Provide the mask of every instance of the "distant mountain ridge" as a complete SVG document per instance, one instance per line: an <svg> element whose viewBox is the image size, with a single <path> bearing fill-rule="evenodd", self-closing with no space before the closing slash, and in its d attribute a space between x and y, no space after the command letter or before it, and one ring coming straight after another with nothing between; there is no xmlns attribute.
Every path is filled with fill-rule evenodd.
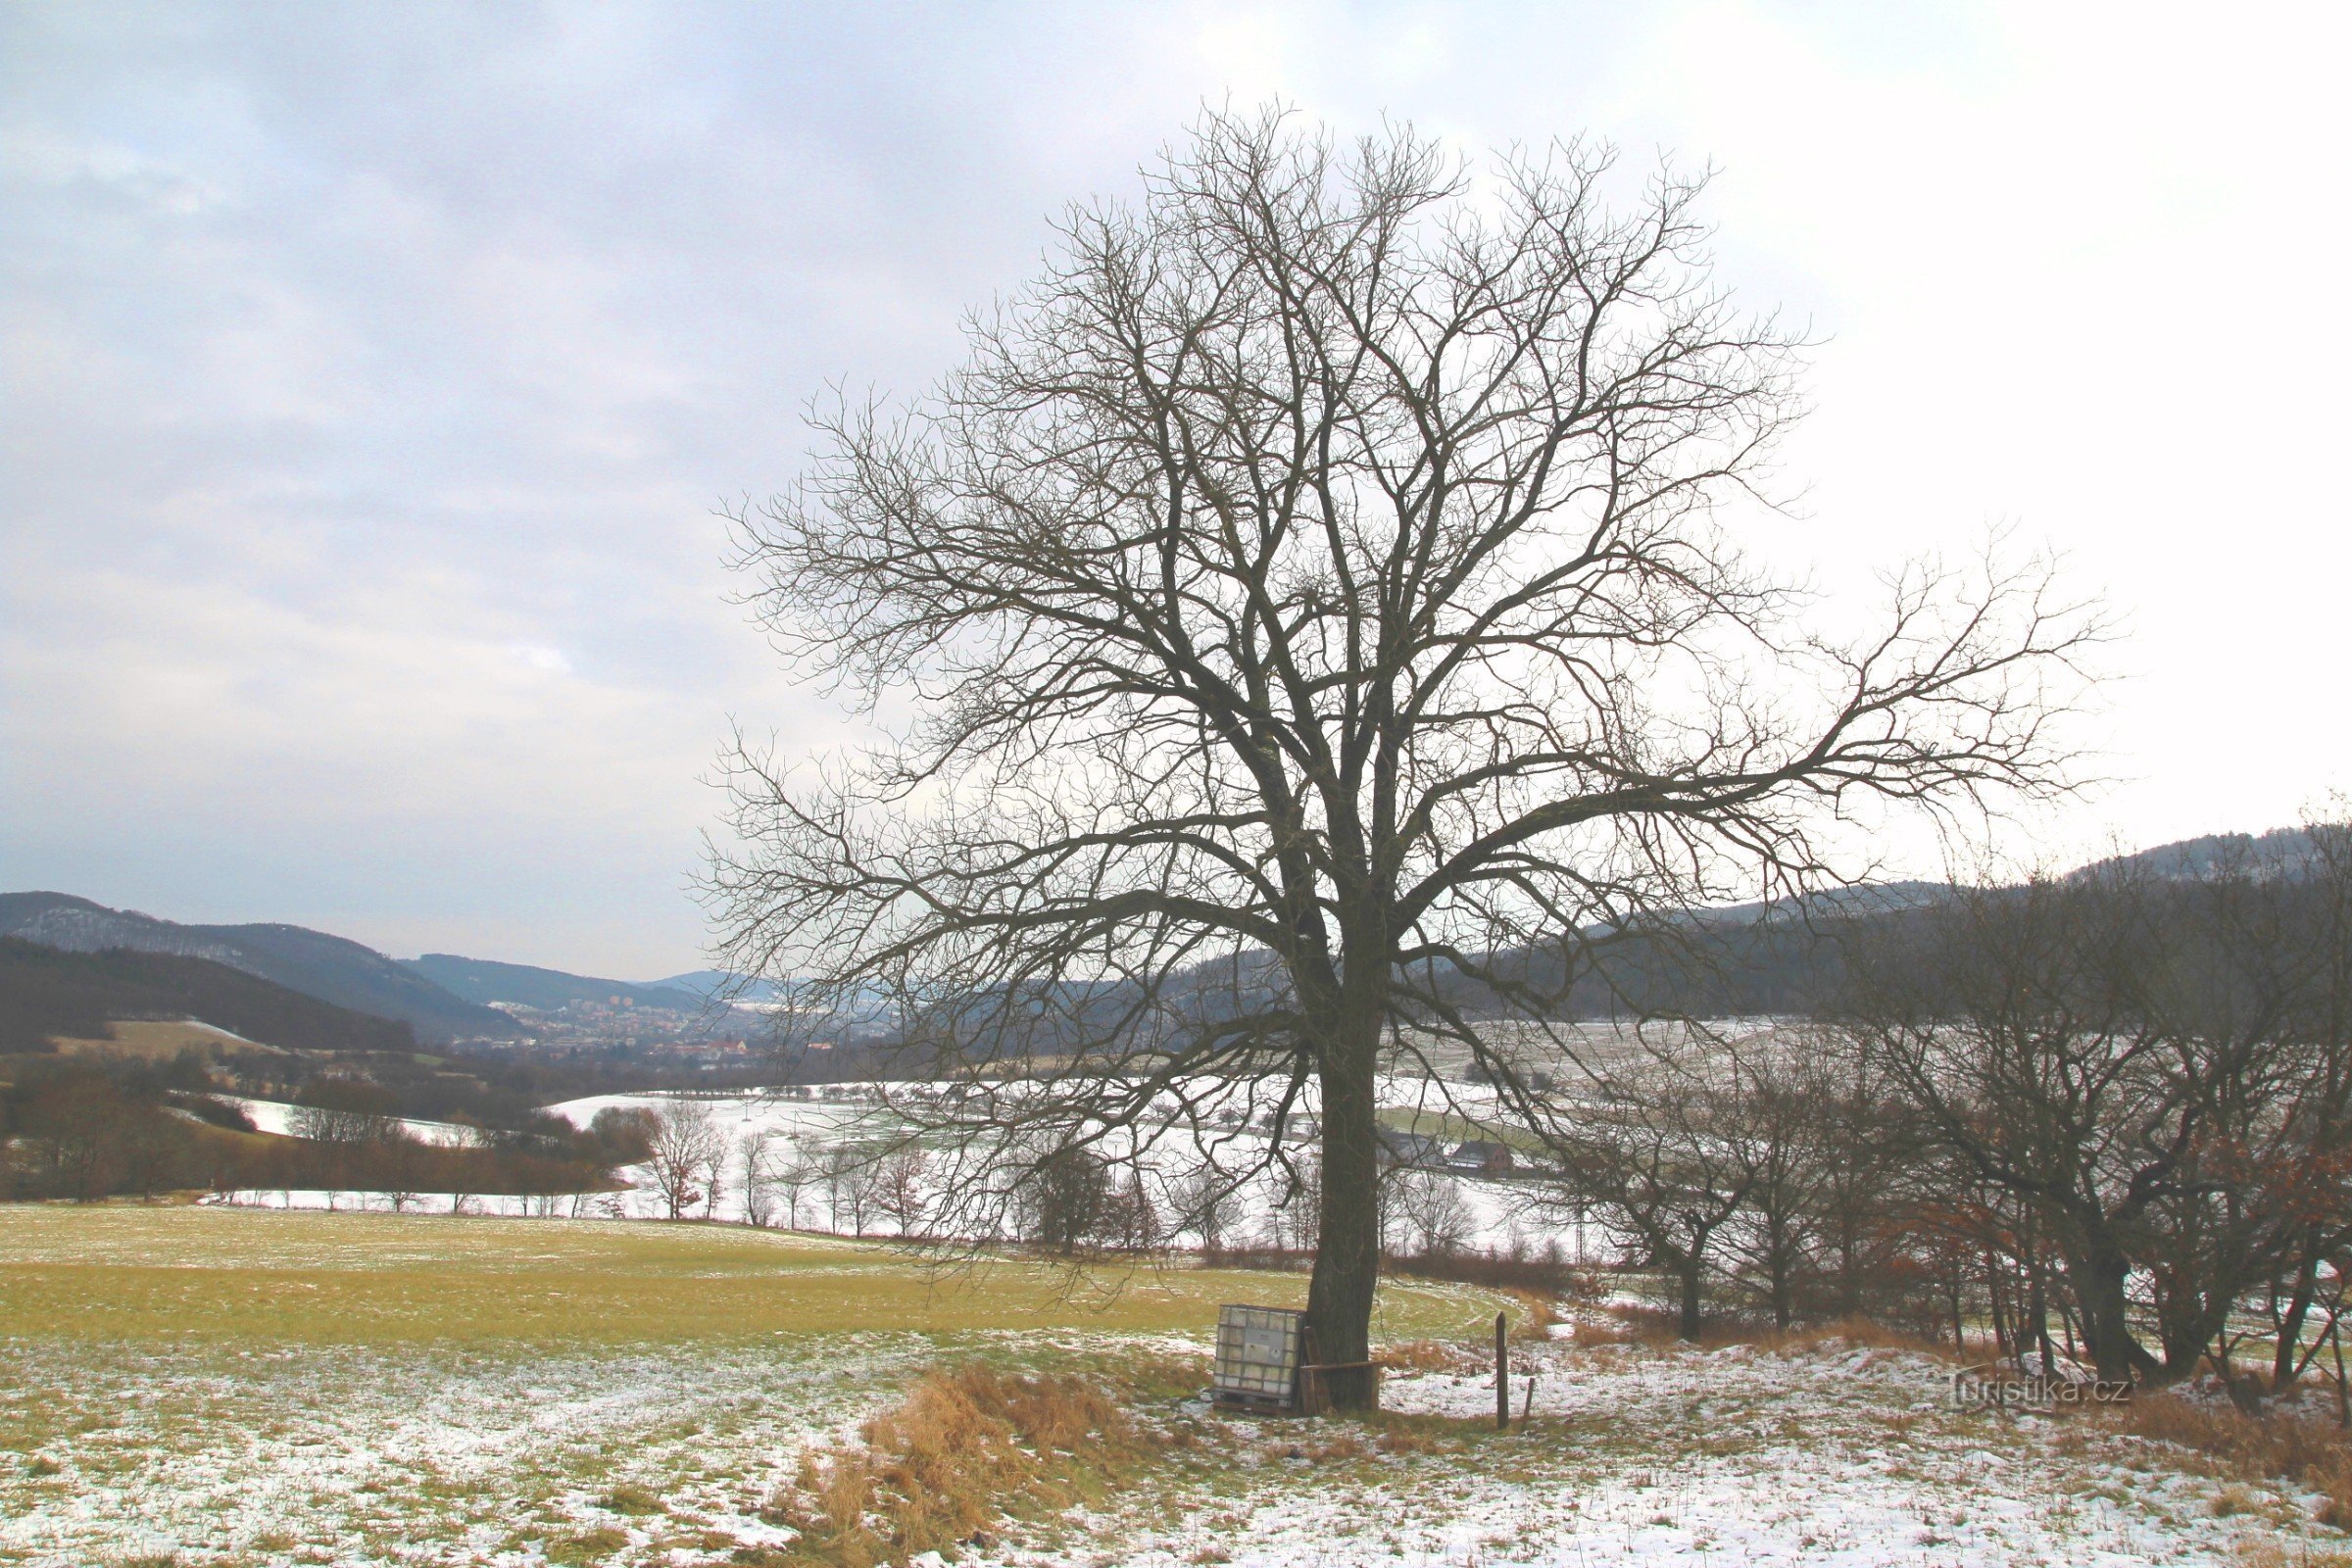
<svg viewBox="0 0 2352 1568"><path fill-rule="evenodd" d="M131 911L115 910L86 899L51 892L0 894L0 934L69 952L93 953L116 949L205 958L252 974L349 1010L406 1022L423 1042L446 1044L471 1040L513 1041L527 1038L527 1032L509 1015L456 996L428 978L357 942L292 924L185 925Z"/></svg>
<svg viewBox="0 0 2352 1568"><path fill-rule="evenodd" d="M0 936L85 955L115 949L209 959L351 1011L406 1023L426 1044L526 1040L530 1032L489 1002L552 1010L571 1003L621 1000L633 1005L694 1012L723 1002L780 1003L786 994L774 983L708 968L642 983L609 980L533 966L436 954L400 961L349 940L291 924L185 925L57 892L0 893ZM1571 1015L1605 1012L1642 998L1719 1015L1798 1010L1823 992L1836 953L1816 939L1811 922L1878 918L1931 906L1950 891L1945 883L1902 881L1828 890L1796 900L1691 911L1684 931L1697 934L1709 959L1693 968L1653 941L1637 939L1603 959L1569 1008ZM2072 874L2118 862L2141 865L2160 877L2192 877L2228 858L2288 872L2311 841L2308 830L2296 826L2259 834L2214 833L2100 860ZM1266 959L1240 956L1179 983L1212 990L1250 989L1249 969ZM1536 951L1492 956L1498 968L1542 979L1551 957ZM889 1010L876 999L848 1010L844 1027L876 1025ZM1465 980L1447 989L1474 1009L1490 1002L1479 984ZM1119 988L1106 985L1095 1001L1109 1004Z"/></svg>
<svg viewBox="0 0 2352 1568"><path fill-rule="evenodd" d="M783 993L771 982L716 969L702 969L674 975L645 983L648 988L683 991L694 997L699 1004L708 1004L714 999L731 1001L771 1002L782 1000Z"/></svg>
<svg viewBox="0 0 2352 1568"><path fill-rule="evenodd" d="M120 949L79 953L10 937L0 937L0 1054L46 1052L50 1038L106 1039L113 1021L137 1018L194 1018L266 1046L304 1052L407 1052L415 1050L414 1030L405 1022L355 1012L225 964L185 955Z"/></svg>
<svg viewBox="0 0 2352 1568"><path fill-rule="evenodd" d="M549 1012L580 1003L606 1003L693 1013L706 1005L703 994L668 983L640 984L578 975L544 967L428 953L416 958L398 960L400 964L465 1001L482 1004L506 1003Z"/></svg>

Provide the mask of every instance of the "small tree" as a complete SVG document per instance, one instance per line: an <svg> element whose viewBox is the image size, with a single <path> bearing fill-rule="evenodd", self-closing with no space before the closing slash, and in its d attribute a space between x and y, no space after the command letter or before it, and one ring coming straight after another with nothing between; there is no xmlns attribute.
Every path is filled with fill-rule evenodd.
<svg viewBox="0 0 2352 1568"><path fill-rule="evenodd" d="M1068 1256L1095 1241L1101 1233L1112 1183L1107 1162L1084 1149L1062 1149L1027 1167L1020 1234L1029 1243Z"/></svg>
<svg viewBox="0 0 2352 1568"><path fill-rule="evenodd" d="M1409 1256L1428 1258L1450 1256L1466 1245L1475 1220L1454 1177L1439 1171L1404 1168L1392 1175L1393 1196L1391 1209L1401 1246Z"/></svg>
<svg viewBox="0 0 2352 1568"><path fill-rule="evenodd" d="M1704 1290L1720 1234L1748 1198L1758 1176L1736 1152L1738 1124L1732 1092L1702 1054L1687 1049L1657 1049L1614 1069L1574 1114L1555 1117L1548 1135L1567 1188L1558 1197L1585 1199L1637 1261L1664 1272L1674 1288L1679 1336L1695 1343L1702 1330Z"/></svg>
<svg viewBox="0 0 2352 1568"><path fill-rule="evenodd" d="M1106 1197L1099 1229L1102 1242L1115 1250L1132 1253L1157 1250L1164 1238L1159 1206L1152 1199L1147 1175L1140 1167L1130 1166Z"/></svg>
<svg viewBox="0 0 2352 1568"><path fill-rule="evenodd" d="M920 1239L925 1233L929 1199L928 1186L929 1158L919 1145L906 1145L880 1157L874 1164L873 1185L874 1201L902 1239Z"/></svg>
<svg viewBox="0 0 2352 1568"><path fill-rule="evenodd" d="M789 1230L797 1230L801 1227L800 1204L802 1193L817 1179L817 1171L795 1142L792 1153L775 1167L774 1186L783 1199L783 1227Z"/></svg>
<svg viewBox="0 0 2352 1568"><path fill-rule="evenodd" d="M1745 1214L1726 1232L1736 1273L1755 1287L1778 1329L1789 1328L1798 1310L1798 1289L1823 1249L1823 1234L1836 1169L1853 1154L1835 1134L1833 1053L1814 1030L1783 1030L1729 1044L1715 1065L1730 1078L1724 1142L1745 1193Z"/></svg>
<svg viewBox="0 0 2352 1568"><path fill-rule="evenodd" d="M1204 1258L1212 1262L1222 1255L1240 1204L1230 1178L1212 1165L1201 1163L1178 1183L1175 1195L1177 1209L1174 1228L1198 1237Z"/></svg>
<svg viewBox="0 0 2352 1568"><path fill-rule="evenodd" d="M691 1101L671 1100L655 1111L646 1162L670 1219L682 1218L694 1203L705 1199L705 1187L713 1184L725 1152L725 1143L707 1106Z"/></svg>
<svg viewBox="0 0 2352 1568"><path fill-rule="evenodd" d="M744 1199L745 1224L764 1229L771 1220L775 1177L770 1149L771 1136L764 1132L749 1132L740 1137L737 1150L739 1180Z"/></svg>

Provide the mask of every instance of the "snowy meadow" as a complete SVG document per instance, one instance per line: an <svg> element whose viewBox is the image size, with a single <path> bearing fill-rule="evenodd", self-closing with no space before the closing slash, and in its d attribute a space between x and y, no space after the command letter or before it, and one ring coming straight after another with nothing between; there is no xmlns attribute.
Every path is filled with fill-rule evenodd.
<svg viewBox="0 0 2352 1568"><path fill-rule="evenodd" d="M1383 1414L1359 1421L1227 1416L1200 1399L1219 1301L1296 1302L1304 1277L1174 1267L1082 1280L1013 1258L939 1273L886 1245L727 1226L171 1207L52 1205L0 1209L0 1561L33 1564L735 1564L956 1560L984 1565L1732 1562L1922 1563L2345 1562L2346 1536L2316 1521L2317 1498L2289 1485L2256 1483L2109 1416L2019 1417L1953 1407L1947 1361L1910 1348L1837 1337L1685 1348L1652 1342L1600 1306L1539 1304L1463 1286L1391 1280L1375 1330L1391 1369ZM985 1522L936 1544L897 1488L971 1482L970 1463L928 1447L925 1396L975 1375L1102 1398L1099 1434L1065 1447L1010 1432L977 1502ZM1513 1321L1513 1429L1494 1432L1489 1333L1497 1309ZM851 1466L875 1479L853 1531L827 1511Z"/></svg>

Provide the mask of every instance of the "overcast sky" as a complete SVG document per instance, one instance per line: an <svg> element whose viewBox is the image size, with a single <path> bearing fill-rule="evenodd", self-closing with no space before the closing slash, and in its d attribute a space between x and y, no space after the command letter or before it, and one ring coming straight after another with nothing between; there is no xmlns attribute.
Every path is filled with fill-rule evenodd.
<svg viewBox="0 0 2352 1568"><path fill-rule="evenodd" d="M731 715L806 747L836 724L728 605L717 502L779 489L798 464L801 404L831 378L915 392L956 358L958 312L1031 273L1055 207L1135 184L1134 168L1209 101L1286 100L1348 130L1402 118L1470 151L1584 130L1721 169L1709 202L1727 281L1814 324L1813 416L1784 454L1804 514L1756 539L1757 553L1842 594L1912 552L1971 550L1992 524L2059 550L2132 628L2092 739L2115 780L2040 832L2057 853L2281 823L2352 775L2341 669L2346 632L2346 157L2343 8L1683 4L1304 6L124 5L68 0L0 11L0 889L55 888L182 920L288 919L406 954L434 949L638 978L697 965L703 933L684 887L717 802L704 783Z"/></svg>

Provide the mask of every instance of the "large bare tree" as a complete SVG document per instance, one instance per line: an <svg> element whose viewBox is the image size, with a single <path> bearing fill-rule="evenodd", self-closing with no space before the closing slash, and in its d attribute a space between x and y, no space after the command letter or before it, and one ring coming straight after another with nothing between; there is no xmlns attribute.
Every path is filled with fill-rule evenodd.
<svg viewBox="0 0 2352 1568"><path fill-rule="evenodd" d="M817 411L818 457L791 492L736 515L753 603L789 664L869 704L880 739L795 775L757 746L731 758L734 812L706 888L732 966L795 982L809 1026L888 1008L907 1076L965 1079L908 1110L961 1165L945 1180L962 1235L993 1234L1022 1176L1077 1147L1121 1165L1175 1138L1235 1184L1270 1167L1289 1192L1319 1159L1319 1243L1307 1310L1324 1358L1362 1358L1377 1271L1376 1075L1387 1048L1468 1050L1516 1111L1542 1116L1522 1043L1581 972L1591 935L1736 893L1802 885L1830 869L1819 825L1864 800L1947 805L2053 780L2046 684L2087 630L2048 598L2048 578L1898 571L1885 623L1851 646L1807 626L1806 601L1743 560L1723 506L1753 501L1759 465L1796 411L1793 335L1737 311L1711 279L1695 179L1662 169L1611 207L1612 156L1581 142L1476 172L1406 129L1346 145L1272 115L1208 117L1145 173L1140 199L1073 209L1039 278L970 323L968 360L930 396L905 406L848 400Z"/></svg>

